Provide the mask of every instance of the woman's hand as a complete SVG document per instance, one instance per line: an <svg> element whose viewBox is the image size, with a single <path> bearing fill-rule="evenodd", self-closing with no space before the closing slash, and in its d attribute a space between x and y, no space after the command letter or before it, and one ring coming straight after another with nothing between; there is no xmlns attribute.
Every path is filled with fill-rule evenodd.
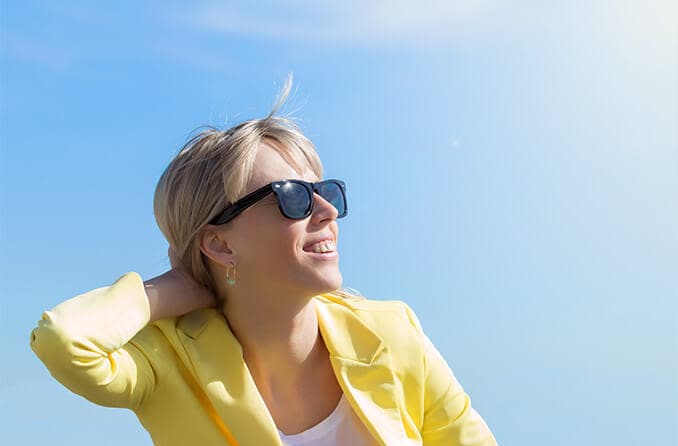
<svg viewBox="0 0 678 446"><path fill-rule="evenodd" d="M201 308L215 307L216 303L214 295L207 289L194 280L172 248L170 247L168 252L171 268L168 272L144 282L146 293L148 297L151 315L150 322L169 317L182 315Z"/></svg>

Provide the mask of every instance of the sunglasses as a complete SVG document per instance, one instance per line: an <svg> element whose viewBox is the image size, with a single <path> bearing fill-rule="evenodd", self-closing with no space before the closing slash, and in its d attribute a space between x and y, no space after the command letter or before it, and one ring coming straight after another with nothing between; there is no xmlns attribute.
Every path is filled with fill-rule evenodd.
<svg viewBox="0 0 678 446"><path fill-rule="evenodd" d="M337 219L347 216L346 187L343 181L335 179L330 179L313 183L295 179L288 180L274 181L252 192L229 206L210 222L210 224L217 225L225 224L247 209L273 192L277 199L281 213L287 218L297 220L306 218L311 214L314 204L314 192L333 205L339 213Z"/></svg>

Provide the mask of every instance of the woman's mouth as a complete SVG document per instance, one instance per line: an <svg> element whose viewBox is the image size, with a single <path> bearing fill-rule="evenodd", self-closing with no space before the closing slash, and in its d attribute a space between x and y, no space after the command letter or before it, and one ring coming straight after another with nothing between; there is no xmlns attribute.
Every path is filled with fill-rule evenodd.
<svg viewBox="0 0 678 446"><path fill-rule="evenodd" d="M334 242L331 240L325 240L314 244L304 249L305 252L314 257L325 260L335 259L338 258L338 253L335 246Z"/></svg>
<svg viewBox="0 0 678 446"><path fill-rule="evenodd" d="M332 240L324 240L308 247L303 250L307 252L318 253L326 253L335 251L335 246Z"/></svg>

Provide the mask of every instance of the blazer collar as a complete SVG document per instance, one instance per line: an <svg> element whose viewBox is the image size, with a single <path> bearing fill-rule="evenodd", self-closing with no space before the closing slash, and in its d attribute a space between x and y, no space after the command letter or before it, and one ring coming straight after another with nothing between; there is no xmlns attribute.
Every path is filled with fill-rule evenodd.
<svg viewBox="0 0 678 446"><path fill-rule="evenodd" d="M372 364L383 352L385 346L383 340L355 314L355 311L349 304L328 296L319 296L314 299L320 331L331 357L336 357L366 365Z"/></svg>
<svg viewBox="0 0 678 446"><path fill-rule="evenodd" d="M401 417L401 410L404 406L402 391L396 380L392 366L389 348L378 335L359 318L348 302L325 295L314 298L320 331L330 354L330 360L337 379L352 407L381 445L421 444L407 437L408 432L415 440L418 435ZM181 318L178 323L179 336L185 350L188 361L188 368L225 424L241 445L257 444L282 446L276 426L258 390L243 358L242 348L230 329L224 317L215 310L210 309L191 313Z"/></svg>
<svg viewBox="0 0 678 446"><path fill-rule="evenodd" d="M421 438L417 428L413 425L408 416L402 416L406 410L402 388L396 377L392 362L391 351L380 336L369 327L359 316L347 300L327 295L316 297L316 306L321 334L330 353L330 359L337 379L353 409L377 440L383 445L421 445Z"/></svg>

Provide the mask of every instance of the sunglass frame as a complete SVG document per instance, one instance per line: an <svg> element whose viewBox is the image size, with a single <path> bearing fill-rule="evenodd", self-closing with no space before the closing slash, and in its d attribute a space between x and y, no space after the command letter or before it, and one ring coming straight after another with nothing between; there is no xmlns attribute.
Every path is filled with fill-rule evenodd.
<svg viewBox="0 0 678 446"><path fill-rule="evenodd" d="M250 193L224 209L220 214L209 222L213 225L222 225L227 223L244 211L273 192L275 193L281 214L287 218L296 220L306 218L311 214L314 204L314 193L317 192L322 197L319 191L320 186L327 183L334 183L338 185L341 192L345 210L336 217L341 218L347 215L348 209L346 195L346 186L344 181L336 179L329 179L313 183L295 179L286 179L288 180L274 181ZM283 199L278 191L285 185L290 182L304 186L310 197L310 202L303 216L299 217L292 217L288 215L283 208L282 203Z"/></svg>

